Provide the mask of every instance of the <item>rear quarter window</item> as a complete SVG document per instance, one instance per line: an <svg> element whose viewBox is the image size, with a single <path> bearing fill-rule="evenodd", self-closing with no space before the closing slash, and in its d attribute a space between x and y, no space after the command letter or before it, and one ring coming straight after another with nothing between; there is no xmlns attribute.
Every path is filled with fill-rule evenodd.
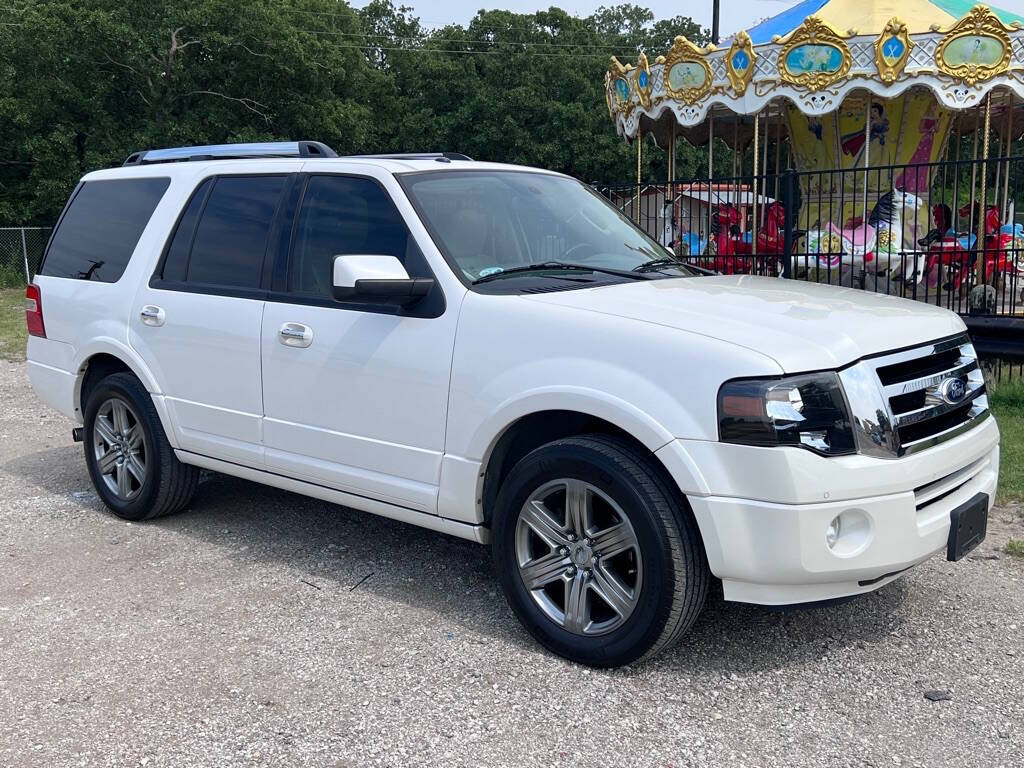
<svg viewBox="0 0 1024 768"><path fill-rule="evenodd" d="M143 232L170 183L170 179L161 177L89 181L81 185L63 216L46 253L40 271L41 275L112 283L120 279Z"/></svg>

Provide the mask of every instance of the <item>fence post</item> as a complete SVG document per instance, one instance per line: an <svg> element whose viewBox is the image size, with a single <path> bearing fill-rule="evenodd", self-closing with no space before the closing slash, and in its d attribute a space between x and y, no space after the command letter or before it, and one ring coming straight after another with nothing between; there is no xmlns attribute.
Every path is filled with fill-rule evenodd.
<svg viewBox="0 0 1024 768"><path fill-rule="evenodd" d="M782 270L782 276L787 279L792 277L792 267L794 236L795 222L796 224L795 187L796 170L788 168L783 173L784 227L784 234Z"/></svg>
<svg viewBox="0 0 1024 768"><path fill-rule="evenodd" d="M26 278L26 285L31 284L31 277L27 254L27 247L25 233L25 228L21 227L20 231L23 250L24 265Z"/></svg>

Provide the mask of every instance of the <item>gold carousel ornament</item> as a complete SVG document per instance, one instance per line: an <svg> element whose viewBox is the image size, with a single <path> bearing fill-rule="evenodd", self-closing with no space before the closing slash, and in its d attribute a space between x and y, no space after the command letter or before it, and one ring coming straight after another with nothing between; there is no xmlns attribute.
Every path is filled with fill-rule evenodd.
<svg viewBox="0 0 1024 768"><path fill-rule="evenodd" d="M619 113L628 117L636 105L631 101L631 86L627 77L631 67L622 65L614 55L610 57L610 65L606 77L606 100L609 111L612 115Z"/></svg>
<svg viewBox="0 0 1024 768"><path fill-rule="evenodd" d="M963 18L952 27L939 44L935 54L936 67L943 73L960 80L971 86L1004 73L1009 69L1012 49L1009 34L1012 28L1008 27L986 6L977 5Z"/></svg>
<svg viewBox="0 0 1024 768"><path fill-rule="evenodd" d="M645 108L649 108L651 104L652 79L648 60L646 54L642 52L639 55L634 82L637 95L641 105Z"/></svg>
<svg viewBox="0 0 1024 768"><path fill-rule="evenodd" d="M710 49L699 48L682 36L677 36L665 59L664 68L665 91L670 98L680 100L689 105L695 103L708 94L712 84L712 72L705 58Z"/></svg>
<svg viewBox="0 0 1024 768"><path fill-rule="evenodd" d="M879 76L884 83L891 84L897 80L902 73L916 44L910 38L909 32L906 24L894 16L888 23L874 43L875 61Z"/></svg>
<svg viewBox="0 0 1024 768"><path fill-rule="evenodd" d="M810 91L818 91L845 77L852 66L851 53L844 39L827 24L816 16L809 16L801 26L794 30L779 54L779 70L783 81L807 87Z"/></svg>
<svg viewBox="0 0 1024 768"><path fill-rule="evenodd" d="M732 88L738 96L742 96L754 75L754 64L757 57L749 34L745 31L741 31L735 37L726 58L727 66L727 72Z"/></svg>

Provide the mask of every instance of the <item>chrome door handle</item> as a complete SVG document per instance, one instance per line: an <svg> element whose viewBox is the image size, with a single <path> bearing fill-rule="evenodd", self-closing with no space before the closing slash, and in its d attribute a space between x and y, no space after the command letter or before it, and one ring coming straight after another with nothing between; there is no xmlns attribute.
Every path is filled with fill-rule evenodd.
<svg viewBox="0 0 1024 768"><path fill-rule="evenodd" d="M309 327L300 323L289 322L283 324L279 331L279 340L283 345L301 348L307 348L312 344L313 338L313 330Z"/></svg>
<svg viewBox="0 0 1024 768"><path fill-rule="evenodd" d="M154 305L146 305L141 309L140 314L143 324L150 326L158 327L164 325L165 321L165 313L162 308Z"/></svg>

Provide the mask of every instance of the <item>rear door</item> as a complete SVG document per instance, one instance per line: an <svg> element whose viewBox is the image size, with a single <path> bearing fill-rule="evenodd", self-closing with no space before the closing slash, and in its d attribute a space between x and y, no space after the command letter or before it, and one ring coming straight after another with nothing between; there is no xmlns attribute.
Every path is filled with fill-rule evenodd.
<svg viewBox="0 0 1024 768"><path fill-rule="evenodd" d="M262 467L261 422L263 416L260 356L260 331L271 256L280 245L279 220L296 177L287 171L299 169L300 163L261 162L252 165L253 173L236 172L205 178L195 189L183 211L150 283L139 289L131 319L131 341L161 383L168 410L174 422L181 449L250 466Z"/></svg>
<svg viewBox="0 0 1024 768"><path fill-rule="evenodd" d="M284 260L264 312L262 337L266 462L269 470L420 511L434 513L444 441L449 379L458 308L447 307L439 284L424 300L407 309L336 302L330 296L332 257L341 254L394 255L402 261L411 277L434 277L420 248L395 205L386 184L397 186L391 177L313 174L305 178L288 258ZM298 327L308 330L309 345L295 347L281 331Z"/></svg>

